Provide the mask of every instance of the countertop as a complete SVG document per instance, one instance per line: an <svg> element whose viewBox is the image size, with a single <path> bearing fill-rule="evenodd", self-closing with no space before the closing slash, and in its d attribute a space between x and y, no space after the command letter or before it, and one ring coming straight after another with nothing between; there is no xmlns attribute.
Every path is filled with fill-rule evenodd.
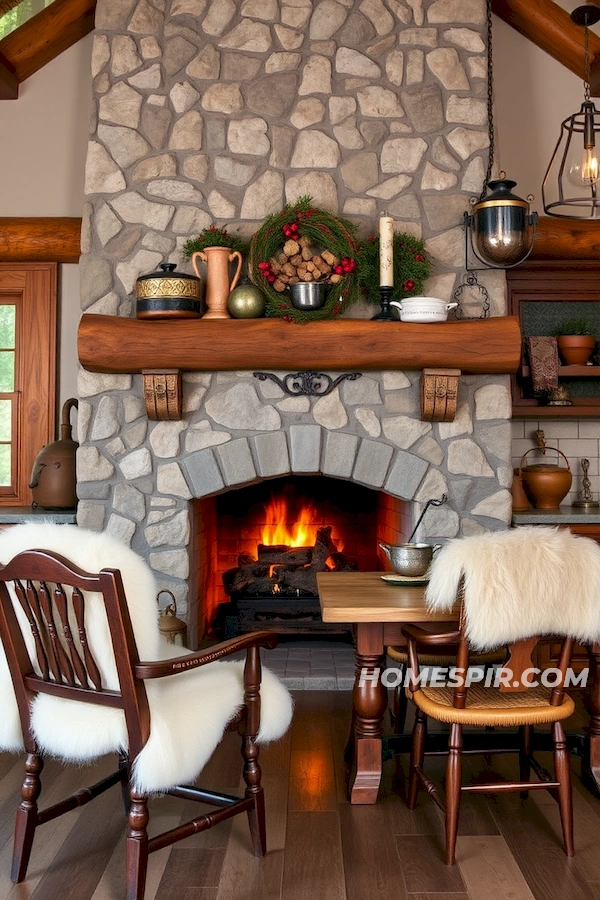
<svg viewBox="0 0 600 900"><path fill-rule="evenodd" d="M512 524L516 526L534 524L600 524L600 508L596 507L588 510L570 506L562 506L554 510L539 510L533 509L523 512L514 512L512 518Z"/></svg>
<svg viewBox="0 0 600 900"><path fill-rule="evenodd" d="M76 509L43 509L39 507L0 507L0 524L19 524L34 521L48 521L56 523L69 524L76 524Z"/></svg>

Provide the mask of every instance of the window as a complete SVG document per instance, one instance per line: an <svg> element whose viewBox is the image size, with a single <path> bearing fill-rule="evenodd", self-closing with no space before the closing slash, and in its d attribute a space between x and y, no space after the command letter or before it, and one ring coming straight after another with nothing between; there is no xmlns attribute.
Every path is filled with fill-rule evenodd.
<svg viewBox="0 0 600 900"><path fill-rule="evenodd" d="M57 322L57 265L53 263L26 263L18 264L0 263L0 506L30 506L32 499L28 486L35 458L44 445L55 439L55 409Z"/></svg>

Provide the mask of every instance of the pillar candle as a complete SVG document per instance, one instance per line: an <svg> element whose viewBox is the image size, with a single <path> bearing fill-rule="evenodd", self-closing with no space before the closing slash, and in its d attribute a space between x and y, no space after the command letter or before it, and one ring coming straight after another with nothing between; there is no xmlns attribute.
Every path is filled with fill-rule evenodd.
<svg viewBox="0 0 600 900"><path fill-rule="evenodd" d="M393 275L393 221L392 217L386 216L381 216L379 220L379 243L380 275L380 286L393 286L394 282Z"/></svg>

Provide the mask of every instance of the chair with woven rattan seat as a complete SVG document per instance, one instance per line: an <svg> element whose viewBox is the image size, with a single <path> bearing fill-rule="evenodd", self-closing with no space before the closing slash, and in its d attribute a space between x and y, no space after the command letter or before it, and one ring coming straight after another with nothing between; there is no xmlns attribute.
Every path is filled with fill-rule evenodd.
<svg viewBox="0 0 600 900"><path fill-rule="evenodd" d="M404 684L409 660L407 648L389 645L386 649L387 656L397 664L399 670L397 679L398 683L394 693L392 715L395 734L400 734L404 732L408 702ZM456 654L458 647L450 648L446 646L438 649L434 646L429 648L429 652L419 654L419 661L422 666L434 666L446 668L456 663ZM471 665L486 667L504 662L506 658L505 648L486 653L473 654L471 658Z"/></svg>
<svg viewBox="0 0 600 900"><path fill-rule="evenodd" d="M416 707L409 774L408 806L414 808L421 785L445 813L447 865L454 863L461 792L519 791L525 797L530 790L548 789L559 805L566 855L574 855L569 755L562 722L574 712L574 703L564 690L574 640L590 643L600 637L600 547L593 541L556 529L537 526L450 540L432 564L426 598L431 610L451 609L460 600L462 620L452 632L432 634L417 626L404 626L403 635L407 639L411 682L406 694ZM463 728L467 726L519 728L519 778L510 782L462 784ZM439 797L437 787L424 771L428 717L450 725L445 780L445 804ZM422 661L419 651L441 653L457 647L452 678L446 686L428 685L414 677ZM482 685L470 670L474 652L485 652L507 646L509 655L502 669L491 672ZM558 667L543 674L531 659L540 638L547 635L563 640ZM532 755L532 736L535 725L550 725L553 743L554 777ZM530 781L531 768L539 780Z"/></svg>
<svg viewBox="0 0 600 900"><path fill-rule="evenodd" d="M121 786L129 828L126 840L127 900L143 900L148 854L239 814L248 814L254 856L266 853L264 799L258 755L260 741L278 739L289 727L293 705L287 689L261 663L259 647L274 647L277 636L257 631L193 654L167 643L159 636L155 578L143 559L114 538L68 525L32 524L14 527L0 534L0 750L25 752L25 773L15 825L12 880L17 883L25 879L36 828L86 803L116 784ZM115 773L45 809L37 808L45 755L76 764L87 763L112 752L119 758ZM193 784L228 729L237 729L242 739L241 771L246 787L241 798L212 791ZM157 794L168 794L212 807L190 821L155 836L148 837L148 799ZM227 656L246 649L246 661L221 661Z"/></svg>

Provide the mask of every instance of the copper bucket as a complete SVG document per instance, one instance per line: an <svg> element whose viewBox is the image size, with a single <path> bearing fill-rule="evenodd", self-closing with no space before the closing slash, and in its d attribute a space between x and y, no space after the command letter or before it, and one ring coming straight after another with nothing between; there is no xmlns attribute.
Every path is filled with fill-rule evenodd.
<svg viewBox="0 0 600 900"><path fill-rule="evenodd" d="M565 455L556 448L545 448L544 451L538 448L533 448L525 453L522 458L519 471L522 477L524 491L535 509L548 510L556 510L569 491L572 483L572 475L568 461ZM564 459L567 468L562 467L558 464L541 463L529 465L524 465L527 455L534 451L539 452L545 452L551 449Z"/></svg>

